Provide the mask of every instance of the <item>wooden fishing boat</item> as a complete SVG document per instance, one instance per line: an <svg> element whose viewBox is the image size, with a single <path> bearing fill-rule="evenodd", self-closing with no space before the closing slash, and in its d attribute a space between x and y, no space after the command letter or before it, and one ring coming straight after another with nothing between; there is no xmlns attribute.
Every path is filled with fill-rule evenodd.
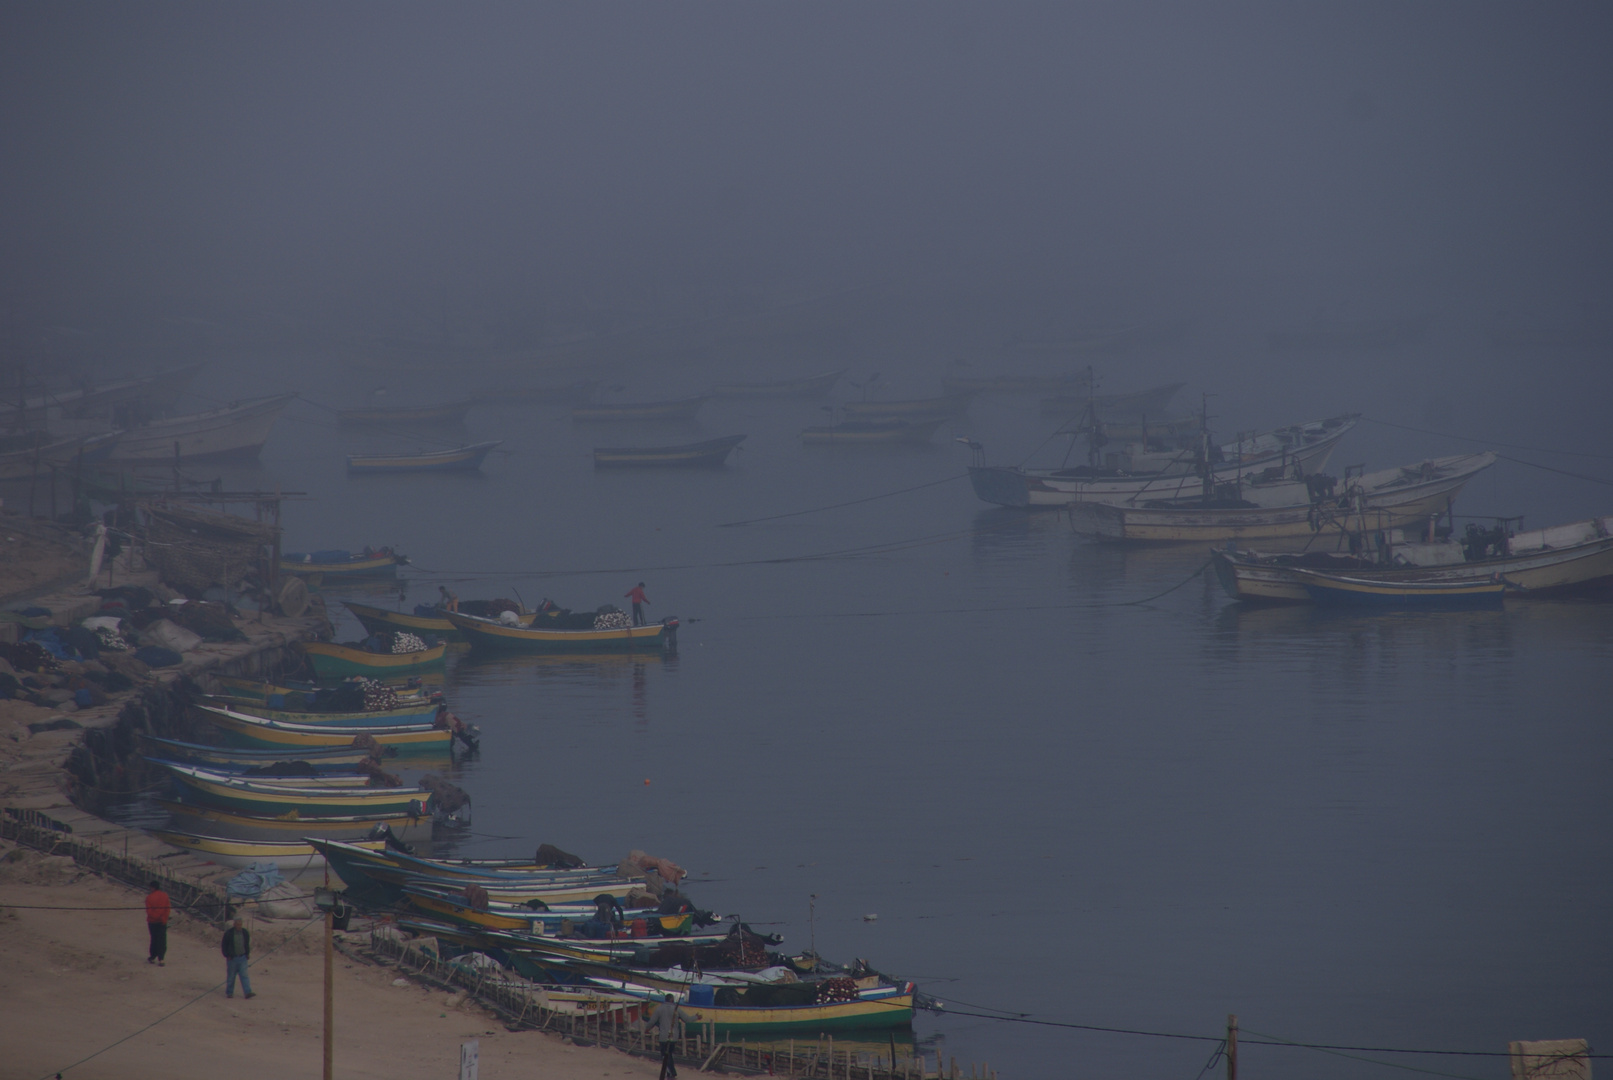
<svg viewBox="0 0 1613 1080"><path fill-rule="evenodd" d="M624 878L596 868L526 872L486 870L469 861L428 860L391 850L371 851L341 842L310 838L310 843L328 859L331 868L354 893L375 903L392 904L402 900L405 886L425 881L458 886L476 884L486 889L491 899L519 903L538 898L546 903L591 902L597 895L608 894L621 900L642 883L639 878Z"/></svg>
<svg viewBox="0 0 1613 1080"><path fill-rule="evenodd" d="M410 406L370 407L337 410L337 418L340 423L358 425L421 424L454 425L462 424L473 401L464 400L432 405Z"/></svg>
<svg viewBox="0 0 1613 1080"><path fill-rule="evenodd" d="M1367 607L1402 609L1439 609L1501 606L1504 592L1513 587L1501 578L1483 581L1438 581L1404 580L1390 582L1374 581L1296 568L1295 573L1314 603L1332 606Z"/></svg>
<svg viewBox="0 0 1613 1080"><path fill-rule="evenodd" d="M453 449L412 454L347 455L347 469L350 474L371 474L443 471L477 471L490 452L502 444L502 439L465 446Z"/></svg>
<svg viewBox="0 0 1613 1080"><path fill-rule="evenodd" d="M848 1001L769 1006L716 1005L720 989L709 984L689 985L679 1006L687 1022L710 1026L717 1038L800 1035L804 1037L826 1032L910 1028L914 1010L914 984L906 983L896 986L877 986L858 990L856 999ZM754 991L730 987L736 998L743 1000Z"/></svg>
<svg viewBox="0 0 1613 1080"><path fill-rule="evenodd" d="M1162 415L1185 384L1177 382L1125 394L1093 394L1089 392L1065 393L1042 399L1040 406L1042 414L1074 417L1088 409L1095 409L1100 419L1131 419L1139 416Z"/></svg>
<svg viewBox="0 0 1613 1080"><path fill-rule="evenodd" d="M1137 451L1114 456L1112 465L1063 467L1056 469L1024 469L1019 467L974 465L969 470L974 490L981 500L1011 507L1067 506L1078 503L1099 502L1129 505L1158 500L1197 496L1203 489L1201 453L1192 448L1165 452ZM1348 414L1253 434L1213 448L1211 474L1214 483L1302 477L1322 471L1339 442L1358 423L1358 415Z"/></svg>
<svg viewBox="0 0 1613 1080"><path fill-rule="evenodd" d="M463 889L422 882L403 885L404 903L428 916L475 928L513 931L552 936L562 932L565 923L580 924L594 917L596 907L587 901L548 905L539 910L522 904L491 901L485 906L474 906L465 901ZM672 937L687 941L699 939L701 943L714 943L721 940L727 933L693 935L693 912L664 916L649 912L639 916L630 916L620 937L635 942ZM636 921L641 924L642 933L635 933L631 924ZM584 948L590 939L583 939Z"/></svg>
<svg viewBox="0 0 1613 1080"><path fill-rule="evenodd" d="M258 841L213 837L172 830L147 830L156 839L221 865L247 867L260 862L271 862L281 869L298 872L323 866L323 857L305 841ZM372 848L384 847L384 840L361 840L354 843Z"/></svg>
<svg viewBox="0 0 1613 1080"><path fill-rule="evenodd" d="M308 696L330 689L330 685L311 682L283 681L277 682L221 675L212 677L220 696L279 707L270 699L296 694ZM419 679L382 681L391 688L401 701L431 696L433 690L421 685Z"/></svg>
<svg viewBox="0 0 1613 1080"><path fill-rule="evenodd" d="M713 388L714 395L721 398L810 398L825 396L845 373L846 368L809 377L771 382L751 383L744 382L719 384Z"/></svg>
<svg viewBox="0 0 1613 1080"><path fill-rule="evenodd" d="M700 407L711 398L709 394L677 400L654 402L604 404L600 403L576 405L571 410L572 421L588 422L653 421L657 420L674 421L693 420Z"/></svg>
<svg viewBox="0 0 1613 1080"><path fill-rule="evenodd" d="M809 427L801 432L802 442L808 444L836 444L853 445L907 443L920 443L929 441L945 418L939 417L918 419L849 420L830 426Z"/></svg>
<svg viewBox="0 0 1613 1080"><path fill-rule="evenodd" d="M441 643L421 651L402 653L372 653L353 645L328 642L304 641L297 646L305 655L318 679L337 679L358 675L386 678L412 674L443 666L447 646Z"/></svg>
<svg viewBox="0 0 1613 1080"><path fill-rule="evenodd" d="M124 432L108 459L115 462L167 464L174 461L210 458L255 458L266 441L277 418L296 394L281 394L238 403L195 414L189 414L153 422Z"/></svg>
<svg viewBox="0 0 1613 1080"><path fill-rule="evenodd" d="M439 704L431 699L419 699L387 709L335 712L320 712L278 708L219 695L202 695L192 707L217 707L273 721L314 726L379 727L397 727L429 724L434 720Z"/></svg>
<svg viewBox="0 0 1613 1080"><path fill-rule="evenodd" d="M1299 569L1346 575L1356 579L1391 584L1404 581L1443 582L1487 581L1497 575L1520 590L1512 595L1527 598L1604 590L1613 585L1613 515L1506 536L1500 554L1475 549L1454 538L1439 544L1405 543L1393 530L1373 535L1388 542L1369 557L1330 552L1260 554L1252 551L1212 551L1218 579L1227 593L1242 602L1311 601L1303 576L1292 572Z"/></svg>
<svg viewBox="0 0 1613 1080"><path fill-rule="evenodd" d="M1365 533L1422 521L1447 510L1449 504L1471 478L1494 463L1495 455L1489 452L1430 460L1415 467L1384 470L1347 480L1343 492L1308 503L1274 507L1254 505L1238 498L1207 504L1190 500L1149 502L1141 505L1114 505L1092 502L1075 503L1068 508L1073 528L1078 533L1103 540L1137 542L1213 542L1249 538L1308 538L1323 530Z"/></svg>
<svg viewBox="0 0 1613 1080"><path fill-rule="evenodd" d="M399 755L449 757L456 734L450 729L423 725L413 725L393 728L304 725L267 720L228 709L203 707L193 711L193 715L205 720L219 730L226 743L236 747L290 751L302 750L363 747L370 738L384 748L395 749Z"/></svg>
<svg viewBox="0 0 1613 1080"><path fill-rule="evenodd" d="M593 452L595 467L715 467L723 465L730 453L745 439L746 435L735 435L705 441L674 446L597 448Z"/></svg>
<svg viewBox="0 0 1613 1080"><path fill-rule="evenodd" d="M142 755L204 767L215 771L244 773L250 770L292 761L305 762L318 771L351 771L360 763L374 756L372 749L352 746L341 747L285 749L251 749L200 744L136 733L137 745ZM382 747L382 756L396 756L395 752Z"/></svg>
<svg viewBox="0 0 1613 1080"><path fill-rule="evenodd" d="M283 781L273 783L207 771L199 767L157 762L175 779L187 802L272 817L292 812L322 816L368 816L373 817L430 816L433 793L422 787L372 788L339 785L326 779L295 784Z"/></svg>
<svg viewBox="0 0 1613 1080"><path fill-rule="evenodd" d="M544 629L538 621L529 626L511 626L496 620L450 612L445 616L454 627L463 633L473 648L500 651L566 651L570 650L655 649L675 639L678 620L671 618L647 625L604 629Z"/></svg>
<svg viewBox="0 0 1613 1080"><path fill-rule="evenodd" d="M844 413L858 419L878 420L910 418L948 418L960 416L967 410L970 400L970 394L954 394L940 397L882 401L851 401L843 403L840 407Z"/></svg>
<svg viewBox="0 0 1613 1080"><path fill-rule="evenodd" d="M284 552L278 564L280 572L305 577L320 576L322 580L335 581L359 578L397 578L397 566L408 564L408 557L397 554L389 547L374 549L366 547L362 552L352 552L340 549L331 549L314 552Z"/></svg>
<svg viewBox="0 0 1613 1080"><path fill-rule="evenodd" d="M388 817L303 815L296 811L273 817L159 799L159 805L168 812L176 830L198 835L253 841L300 842L306 836L350 842L384 839L388 833L401 842L430 839L434 820L428 816L397 815Z"/></svg>

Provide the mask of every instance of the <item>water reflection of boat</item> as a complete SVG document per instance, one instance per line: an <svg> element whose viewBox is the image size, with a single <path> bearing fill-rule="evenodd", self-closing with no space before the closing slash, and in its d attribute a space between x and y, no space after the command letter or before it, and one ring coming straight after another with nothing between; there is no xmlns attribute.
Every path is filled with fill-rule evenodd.
<svg viewBox="0 0 1613 1080"><path fill-rule="evenodd" d="M713 467L722 466L730 453L747 437L741 434L693 443L658 447L606 447L593 449L595 467Z"/></svg>
<svg viewBox="0 0 1613 1080"><path fill-rule="evenodd" d="M961 393L938 397L881 401L852 401L843 403L839 408L848 415L860 419L882 420L908 418L954 417L962 415L967 409L970 401L970 395Z"/></svg>
<svg viewBox="0 0 1613 1080"><path fill-rule="evenodd" d="M665 420L693 420L700 407L711 398L709 394L677 400L654 402L576 405L571 410L571 420L579 422L611 422Z"/></svg>
<svg viewBox="0 0 1613 1080"><path fill-rule="evenodd" d="M939 417L916 419L850 420L830 426L817 426L804 429L800 436L803 443L851 445L929 442L944 418Z"/></svg>
<svg viewBox="0 0 1613 1080"><path fill-rule="evenodd" d="M457 425L463 423L465 416L472 404L469 400L454 402L415 406L366 407L337 410L338 423L360 425L413 424Z"/></svg>
<svg viewBox="0 0 1613 1080"><path fill-rule="evenodd" d="M430 471L477 471L489 453L500 445L502 441L489 441L451 449L412 454L363 454L347 456L347 469L350 474L407 473Z"/></svg>

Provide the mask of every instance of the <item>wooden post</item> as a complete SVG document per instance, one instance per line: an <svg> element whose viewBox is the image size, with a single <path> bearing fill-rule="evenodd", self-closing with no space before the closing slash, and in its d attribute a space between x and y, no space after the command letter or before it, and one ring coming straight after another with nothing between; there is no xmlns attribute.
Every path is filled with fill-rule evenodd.
<svg viewBox="0 0 1613 1080"><path fill-rule="evenodd" d="M1237 1052L1238 1018L1235 1014L1229 1014L1227 1022L1226 1048L1227 1080L1237 1080Z"/></svg>
<svg viewBox="0 0 1613 1080"><path fill-rule="evenodd" d="M323 1080L332 1080L333 1074L333 909L327 909L324 914L325 934L324 968L323 1067Z"/></svg>

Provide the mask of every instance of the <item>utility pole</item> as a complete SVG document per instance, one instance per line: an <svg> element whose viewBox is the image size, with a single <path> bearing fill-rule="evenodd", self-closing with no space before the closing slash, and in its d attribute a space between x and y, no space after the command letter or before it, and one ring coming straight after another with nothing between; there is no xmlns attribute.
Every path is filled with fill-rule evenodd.
<svg viewBox="0 0 1613 1080"><path fill-rule="evenodd" d="M1236 1014L1229 1014L1227 1022L1226 1048L1227 1080L1237 1080L1237 1052L1238 1018Z"/></svg>
<svg viewBox="0 0 1613 1080"><path fill-rule="evenodd" d="M337 894L329 888L315 888L315 904L323 911L325 935L324 967L323 1052L323 1080L333 1080L333 948L334 912L337 901Z"/></svg>

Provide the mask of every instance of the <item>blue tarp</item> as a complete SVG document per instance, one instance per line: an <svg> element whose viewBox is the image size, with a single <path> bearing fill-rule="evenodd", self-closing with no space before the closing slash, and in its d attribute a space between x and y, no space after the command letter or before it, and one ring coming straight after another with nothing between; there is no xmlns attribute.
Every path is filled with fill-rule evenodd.
<svg viewBox="0 0 1613 1080"><path fill-rule="evenodd" d="M269 862L255 862L228 881L227 891L230 896L254 898L273 888L284 880L276 864Z"/></svg>

